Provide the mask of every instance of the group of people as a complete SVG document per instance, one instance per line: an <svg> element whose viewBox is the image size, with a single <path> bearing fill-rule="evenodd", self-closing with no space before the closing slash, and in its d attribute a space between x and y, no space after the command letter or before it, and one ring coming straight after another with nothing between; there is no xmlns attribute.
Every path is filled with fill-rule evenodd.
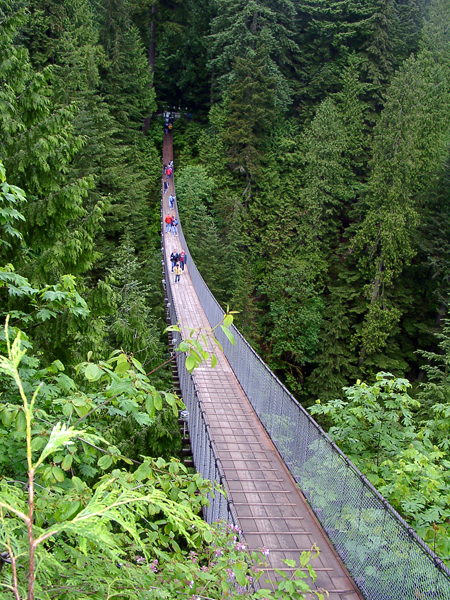
<svg viewBox="0 0 450 600"><path fill-rule="evenodd" d="M182 247L180 252L172 251L170 258L172 265L172 271L175 275L175 283L180 282L180 277L187 261L187 255ZM165 223L166 225L165 232L168 233L172 232L172 236L178 236L178 222L175 215L168 213L165 218ZM164 193L166 192L169 186L169 181L173 173L174 166L173 165L173 159L167 165L163 164L163 172L166 177L164 184ZM169 208L173 211L176 199L176 195L169 195Z"/></svg>
<svg viewBox="0 0 450 600"><path fill-rule="evenodd" d="M165 218L166 227L165 232L168 233L172 232L173 237L174 236L178 236L178 232L177 225L178 227L178 222L175 216L173 215L167 214Z"/></svg>
<svg viewBox="0 0 450 600"><path fill-rule="evenodd" d="M171 160L168 165L164 164L163 167L163 171L166 176L169 181L173 172L173 160Z"/></svg>
<svg viewBox="0 0 450 600"><path fill-rule="evenodd" d="M168 165L164 164L163 167L163 171L166 178L164 181L163 185L163 189L164 193L166 193L168 189L169 185L169 182L173 173L173 160L171 160ZM173 209L173 200L172 202L172 206L169 207ZM169 198L169 203L171 203L170 199Z"/></svg>
<svg viewBox="0 0 450 600"><path fill-rule="evenodd" d="M180 282L180 277L184 269L185 265L187 261L187 257L186 253L182 247L179 253L177 251L173 251L170 256L170 260L172 264L172 271L175 275L175 283Z"/></svg>

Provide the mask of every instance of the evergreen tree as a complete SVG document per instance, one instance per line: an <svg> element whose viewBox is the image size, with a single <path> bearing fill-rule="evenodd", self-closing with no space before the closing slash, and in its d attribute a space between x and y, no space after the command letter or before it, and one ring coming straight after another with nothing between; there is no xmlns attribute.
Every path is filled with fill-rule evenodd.
<svg viewBox="0 0 450 600"><path fill-rule="evenodd" d="M28 203L25 211L26 221L23 232L25 242L33 251L29 261L29 271L34 281L47 280L69 272L80 273L90 267L97 256L94 246L94 237L102 211L101 205L88 212L84 204L88 191L93 185L92 177L68 177L73 158L83 145L84 140L74 132L73 121L78 107L72 105L56 108L52 105L51 68L47 67L42 73L36 73L31 66L26 49L15 45L17 33L24 23L24 16L20 13L14 13L9 5L3 2L1 8L1 19L0 54L3 60L0 65L0 78L8 84L2 87L0 139L0 155L11 174L11 181L27 191Z"/></svg>
<svg viewBox="0 0 450 600"><path fill-rule="evenodd" d="M394 33L397 59L399 65L412 53L416 53L419 47L421 36L423 21L427 14L430 3L430 0L395 0L395 7L397 16Z"/></svg>
<svg viewBox="0 0 450 600"><path fill-rule="evenodd" d="M273 78L273 82L276 92L276 104L285 110L287 108L291 93L289 82L286 73L292 62L292 55L296 48L293 38L292 25L295 12L293 3L289 0L252 0L248 2L244 0L227 0L220 3L218 14L212 22L211 66L213 70L218 93L221 94L233 83L235 66L238 58L248 55L253 58L252 50L257 54L262 45L260 39L262 34L268 70Z"/></svg>
<svg viewBox="0 0 450 600"><path fill-rule="evenodd" d="M431 14L436 27L429 25L433 35L417 59L410 56L394 79L388 92L385 108L375 131L373 169L368 197L361 203L360 208L365 217L355 239L355 247L360 253L360 267L365 270L367 285L366 291L368 300L367 311L359 336L361 347L361 361L369 353L385 347L388 339L393 333L402 313L395 302L392 288L397 277L412 260L417 251L416 237L420 214L420 201L441 168L450 122L448 107L449 77L446 36L436 19L441 20L444 7L448 11L449 3L438 1L441 10Z"/></svg>
<svg viewBox="0 0 450 600"><path fill-rule="evenodd" d="M299 46L299 67L302 73L302 85L297 88L300 115L304 119L310 119L314 106L324 99L327 94L340 91L342 85L341 76L353 52L359 52L368 42L374 26L374 16L378 7L377 0L362 1L332 0L300 0L297 5L297 42Z"/></svg>
<svg viewBox="0 0 450 600"><path fill-rule="evenodd" d="M163 353L159 338L159 331L156 325L156 321L149 306L149 301L151 290L149 285L144 285L139 278L139 272L142 266L136 256L130 232L126 232L121 241L120 245L113 256L112 265L108 270L110 274L107 280L113 291L113 300L115 307L114 315L107 319L109 327L111 348L122 348L127 354L131 354L136 357L147 371L159 365Z"/></svg>
<svg viewBox="0 0 450 600"><path fill-rule="evenodd" d="M263 159L262 153L278 112L276 108L275 80L270 74L266 49L265 45L258 46L256 51L248 50L245 57L236 59L234 74L235 78L229 87L225 100L225 106L228 116L228 126L223 136L224 144L227 150L230 166L232 170L245 177L244 200L246 205L252 194L252 187L254 179L260 175L260 166Z"/></svg>
<svg viewBox="0 0 450 600"><path fill-rule="evenodd" d="M133 18L142 32L146 45L151 46L152 35L154 40L154 84L159 106L180 107L183 111L187 108L198 116L206 113L210 105L211 89L211 73L207 63L208 55L210 23L213 16L215 3L210 0L188 0L184 2L154 2L151 11L146 10L147 20L142 23L141 11Z"/></svg>
<svg viewBox="0 0 450 600"><path fill-rule="evenodd" d="M435 337L438 341L438 351L429 351L419 350L417 353L427 361L421 367L426 373L428 381L420 385L420 389L418 397L422 405L422 414L428 417L433 406L439 404L450 404L450 398L449 372L450 358L450 326L449 319L445 318L440 332L435 332Z"/></svg>

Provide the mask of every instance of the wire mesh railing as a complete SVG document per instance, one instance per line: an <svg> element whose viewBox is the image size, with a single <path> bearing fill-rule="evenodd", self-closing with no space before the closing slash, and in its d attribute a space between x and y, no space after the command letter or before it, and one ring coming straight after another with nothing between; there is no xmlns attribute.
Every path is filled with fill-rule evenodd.
<svg viewBox="0 0 450 600"><path fill-rule="evenodd" d="M224 520L241 529L234 507L228 498L229 494L222 467L209 432L208 420L204 410L202 401L198 393L194 378L185 367L186 357L184 353L176 353L177 368L183 400L189 413L188 420L190 443L194 462L196 469L202 476L220 485L225 490L225 494L218 492L211 492L208 496L209 503L204 508L204 518L210 524L218 520ZM177 324L179 320L172 293L172 282L169 275L171 271L168 265L167 256L164 246L164 232L162 229L162 246L163 286L165 291L167 307L169 311L171 324ZM171 339L176 347L181 340L182 334L177 332ZM161 222L163 221L161 213Z"/></svg>
<svg viewBox="0 0 450 600"><path fill-rule="evenodd" d="M238 330L232 326L235 344L231 344L219 327L216 332L227 359L246 395L325 531L361 591L368 600L448 600L450 596L450 571L394 509L377 491L312 418L258 356ZM208 288L193 261L180 223L179 234L181 243L188 256L189 273L201 304L212 327L223 320L224 312Z"/></svg>

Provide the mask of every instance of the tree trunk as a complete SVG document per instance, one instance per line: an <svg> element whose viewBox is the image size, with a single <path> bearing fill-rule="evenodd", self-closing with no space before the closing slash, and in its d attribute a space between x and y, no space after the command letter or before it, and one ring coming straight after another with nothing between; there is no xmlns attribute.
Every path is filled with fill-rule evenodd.
<svg viewBox="0 0 450 600"><path fill-rule="evenodd" d="M156 22L155 24L156 7L154 4L151 9L151 13L152 17L151 16L150 35L150 40L148 58L148 64L150 68L152 75L154 74L155 62L155 34ZM153 87L153 78L151 84Z"/></svg>
<svg viewBox="0 0 450 600"><path fill-rule="evenodd" d="M148 59L148 65L150 69L152 76L150 86L152 89L154 85L153 81L155 65L155 33L156 25L155 21L156 11L156 5L151 6L150 42L149 44ZM145 134L148 130L150 126L151 116L152 115L148 115L144 120L141 130Z"/></svg>

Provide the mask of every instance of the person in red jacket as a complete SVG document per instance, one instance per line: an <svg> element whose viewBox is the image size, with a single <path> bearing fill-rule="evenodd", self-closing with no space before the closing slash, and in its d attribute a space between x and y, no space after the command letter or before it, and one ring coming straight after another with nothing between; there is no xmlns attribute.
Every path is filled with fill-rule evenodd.
<svg viewBox="0 0 450 600"><path fill-rule="evenodd" d="M165 218L166 227L166 231L164 232L168 233L171 231L172 223L172 216L169 214L167 214Z"/></svg>

